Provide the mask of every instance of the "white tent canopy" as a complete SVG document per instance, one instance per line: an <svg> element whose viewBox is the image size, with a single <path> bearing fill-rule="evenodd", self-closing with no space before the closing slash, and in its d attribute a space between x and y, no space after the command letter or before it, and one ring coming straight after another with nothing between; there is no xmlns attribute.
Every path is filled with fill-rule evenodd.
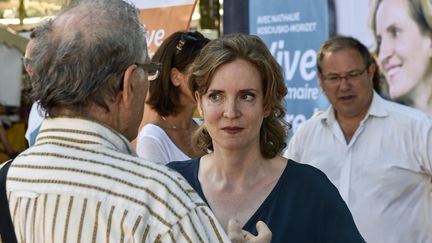
<svg viewBox="0 0 432 243"><path fill-rule="evenodd" d="M13 106L20 106L21 96L21 87L23 67L21 63L21 58L25 50L28 40L27 38L19 35L12 30L4 27L0 27L0 103L4 105Z"/></svg>

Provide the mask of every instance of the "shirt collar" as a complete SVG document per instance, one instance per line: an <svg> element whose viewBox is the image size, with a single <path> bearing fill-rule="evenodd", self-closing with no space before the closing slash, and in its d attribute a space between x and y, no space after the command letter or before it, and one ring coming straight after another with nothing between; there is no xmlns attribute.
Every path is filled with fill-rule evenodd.
<svg viewBox="0 0 432 243"><path fill-rule="evenodd" d="M374 91L373 92L373 96L371 104L369 108L368 112L363 120L364 121L368 119L370 117L384 117L388 116L388 112L385 108L385 101L379 94ZM330 105L328 109L324 112L321 114L320 118L322 122L328 125L332 124L337 121L336 120L335 116L335 112L332 106Z"/></svg>
<svg viewBox="0 0 432 243"><path fill-rule="evenodd" d="M97 144L117 151L122 153L131 154L135 154L129 141L121 134L109 127L96 121L79 118L60 117L52 118L44 118L35 146L39 143L48 141L51 139L63 138L65 140L86 142L90 144Z"/></svg>

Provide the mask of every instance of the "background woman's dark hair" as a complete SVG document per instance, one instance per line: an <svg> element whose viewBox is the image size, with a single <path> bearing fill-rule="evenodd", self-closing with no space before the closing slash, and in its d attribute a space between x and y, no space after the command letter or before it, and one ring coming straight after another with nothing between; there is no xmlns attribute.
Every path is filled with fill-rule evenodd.
<svg viewBox="0 0 432 243"><path fill-rule="evenodd" d="M146 103L150 105L161 116L173 115L178 114L181 108L179 88L173 85L170 77L171 69L176 68L181 72L185 74L189 66L199 54L201 50L210 40L197 31L193 32L175 32L167 38L157 50L152 59L153 62L158 62L162 63L162 71L158 78L150 83L149 92L149 97Z"/></svg>

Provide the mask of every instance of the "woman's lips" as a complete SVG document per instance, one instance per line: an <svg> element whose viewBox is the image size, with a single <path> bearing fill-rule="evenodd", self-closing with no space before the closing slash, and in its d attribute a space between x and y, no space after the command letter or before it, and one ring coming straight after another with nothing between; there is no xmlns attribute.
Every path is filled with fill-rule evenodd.
<svg viewBox="0 0 432 243"><path fill-rule="evenodd" d="M401 65L398 65L394 64L392 65L387 65L385 68L386 74L388 78L393 79L394 76L396 76L400 69Z"/></svg>
<svg viewBox="0 0 432 243"><path fill-rule="evenodd" d="M233 127L229 126L231 127L223 127L222 130L230 134L234 134L238 133L244 129L240 127Z"/></svg>

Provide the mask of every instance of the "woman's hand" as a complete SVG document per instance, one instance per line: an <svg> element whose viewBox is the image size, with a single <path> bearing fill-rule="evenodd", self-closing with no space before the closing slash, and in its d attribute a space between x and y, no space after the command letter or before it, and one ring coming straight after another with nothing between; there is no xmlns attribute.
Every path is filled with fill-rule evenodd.
<svg viewBox="0 0 432 243"><path fill-rule="evenodd" d="M270 243L272 238L272 234L270 230L264 222L260 221L257 222L256 226L258 234L257 236L254 235L249 232L242 230L242 229L239 223L236 219L230 219L228 223L228 235L230 239L233 243Z"/></svg>

